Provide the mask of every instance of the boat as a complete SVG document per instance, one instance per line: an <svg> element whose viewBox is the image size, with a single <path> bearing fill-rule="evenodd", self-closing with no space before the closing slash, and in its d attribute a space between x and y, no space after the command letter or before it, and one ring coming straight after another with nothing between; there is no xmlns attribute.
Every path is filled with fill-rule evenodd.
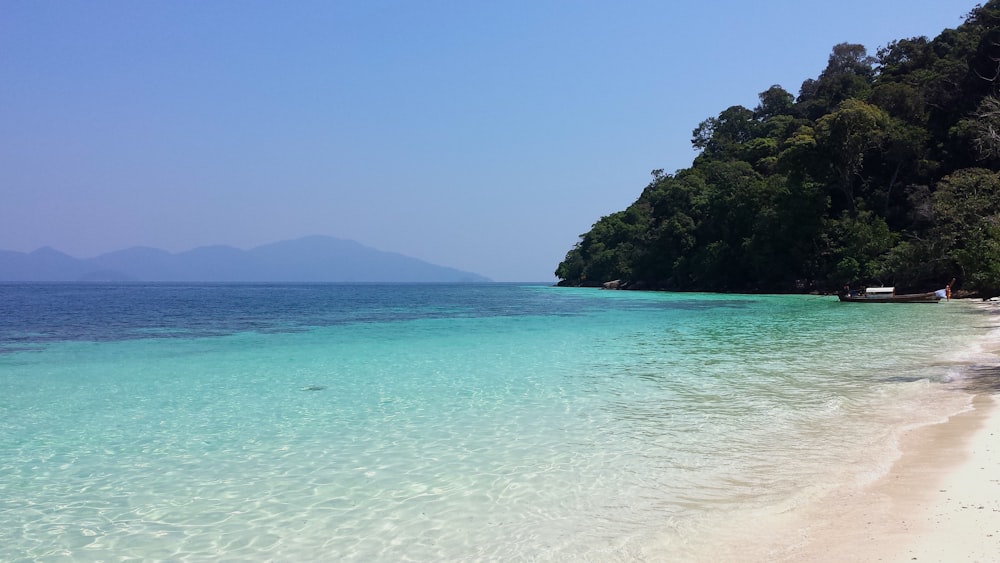
<svg viewBox="0 0 1000 563"><path fill-rule="evenodd" d="M912 294L895 294L895 287L872 287L866 289L862 292L845 292L838 295L840 302L873 303L936 303L946 296L944 290L940 290L936 292L931 292Z"/></svg>

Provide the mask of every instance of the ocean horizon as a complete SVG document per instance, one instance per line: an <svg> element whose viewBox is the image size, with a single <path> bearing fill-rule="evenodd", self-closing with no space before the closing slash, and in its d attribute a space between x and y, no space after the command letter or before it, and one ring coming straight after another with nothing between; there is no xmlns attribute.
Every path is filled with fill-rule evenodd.
<svg viewBox="0 0 1000 563"><path fill-rule="evenodd" d="M993 308L967 300L927 305L854 305L826 296L601 291L536 284L0 284L0 561L81 559L438 561L443 560L698 560L719 544L748 541L758 527L792 509L879 479L899 456L898 439L908 429L941 421L970 407L974 390L996 387L1000 319Z"/></svg>

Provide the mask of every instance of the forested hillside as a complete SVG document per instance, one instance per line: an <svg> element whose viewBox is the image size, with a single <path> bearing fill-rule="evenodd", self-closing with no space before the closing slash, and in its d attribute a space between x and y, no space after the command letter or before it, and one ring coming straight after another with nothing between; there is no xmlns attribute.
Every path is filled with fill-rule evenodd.
<svg viewBox="0 0 1000 563"><path fill-rule="evenodd" d="M886 284L913 290L939 288L955 276L959 287L986 295L1000 294L1000 17L1000 0L993 0L972 10L958 29L948 29L932 40L922 37L897 40L869 55L864 46L846 43L834 46L825 70L802 84L797 97L776 85L759 94L759 104L753 109L735 105L704 121L694 130L692 144L700 151L690 167L669 175L659 169L635 202L626 209L601 218L568 253L555 272L562 285L596 285L618 279L627 287L684 290L771 292L834 290L846 284Z"/></svg>

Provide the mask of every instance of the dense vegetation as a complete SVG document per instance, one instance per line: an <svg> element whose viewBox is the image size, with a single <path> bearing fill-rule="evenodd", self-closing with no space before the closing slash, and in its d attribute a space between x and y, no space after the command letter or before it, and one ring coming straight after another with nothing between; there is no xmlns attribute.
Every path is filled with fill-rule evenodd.
<svg viewBox="0 0 1000 563"><path fill-rule="evenodd" d="M913 290L938 288L955 276L960 287L988 296L1000 293L1000 0L992 0L972 10L959 28L946 30L933 40L922 37L894 41L870 56L863 45L837 44L820 76L803 82L797 98L776 84L762 93L754 110L735 105L702 122L693 132L692 144L699 152L691 167L670 175L655 169L652 181L629 208L601 218L568 253L555 272L562 285L595 285L615 279L630 287L688 290L771 292L833 290L847 284L887 284Z"/></svg>

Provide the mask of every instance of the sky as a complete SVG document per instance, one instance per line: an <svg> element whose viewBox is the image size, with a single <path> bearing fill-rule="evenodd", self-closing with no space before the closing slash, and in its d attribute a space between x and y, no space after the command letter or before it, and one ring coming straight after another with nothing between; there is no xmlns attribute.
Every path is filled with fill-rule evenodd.
<svg viewBox="0 0 1000 563"><path fill-rule="evenodd" d="M27 252L47 245L81 259L137 245L179 252L217 243L242 248L311 235L328 235L505 281L555 281L553 272L566 253L600 217L627 208L649 182L654 168L672 172L692 165L691 130L733 104L755 108L758 94L776 83L792 93L823 70L835 43L863 43L870 53L896 39L935 35L962 23L974 0L792 0L744 1L469 0L211 1L0 0L0 249Z"/></svg>

